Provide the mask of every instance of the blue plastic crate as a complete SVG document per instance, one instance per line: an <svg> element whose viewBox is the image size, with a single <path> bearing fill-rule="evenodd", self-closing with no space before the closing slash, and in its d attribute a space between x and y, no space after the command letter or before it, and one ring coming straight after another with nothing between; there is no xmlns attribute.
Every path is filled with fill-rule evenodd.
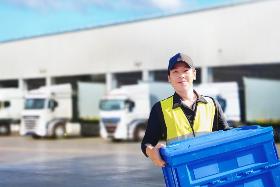
<svg viewBox="0 0 280 187"><path fill-rule="evenodd" d="M227 131L219 131L195 138L191 138L186 140L174 143L160 150L161 155L167 164L163 169L166 186L170 187L199 186L254 186L260 187L267 186L280 186L280 170L278 157L273 136L273 129L270 127L248 126L246 127L238 128Z"/></svg>

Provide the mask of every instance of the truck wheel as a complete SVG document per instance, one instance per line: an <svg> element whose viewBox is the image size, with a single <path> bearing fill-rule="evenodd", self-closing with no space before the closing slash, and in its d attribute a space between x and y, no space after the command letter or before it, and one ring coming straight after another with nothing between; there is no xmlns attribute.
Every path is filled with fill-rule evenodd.
<svg viewBox="0 0 280 187"><path fill-rule="evenodd" d="M61 138L65 137L66 132L65 127L63 124L59 124L55 126L53 134L54 136L54 138Z"/></svg>
<svg viewBox="0 0 280 187"><path fill-rule="evenodd" d="M41 136L34 134L32 136L33 139L38 139L43 138Z"/></svg>
<svg viewBox="0 0 280 187"><path fill-rule="evenodd" d="M137 127L134 133L134 141L141 141L143 138L145 134L145 127L142 125L141 125Z"/></svg>
<svg viewBox="0 0 280 187"><path fill-rule="evenodd" d="M10 126L8 125L2 125L4 124L0 125L0 134L3 135L9 135L10 133Z"/></svg>

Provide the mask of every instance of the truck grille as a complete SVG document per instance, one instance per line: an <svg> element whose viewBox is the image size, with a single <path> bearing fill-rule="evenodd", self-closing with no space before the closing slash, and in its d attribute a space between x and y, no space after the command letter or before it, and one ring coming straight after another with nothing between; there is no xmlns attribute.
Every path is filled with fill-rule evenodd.
<svg viewBox="0 0 280 187"><path fill-rule="evenodd" d="M107 132L110 133L114 133L116 129L117 126L115 125L105 125L106 129Z"/></svg>
<svg viewBox="0 0 280 187"><path fill-rule="evenodd" d="M32 130L36 129L38 121L39 116L23 116L23 123L27 131L28 130Z"/></svg>
<svg viewBox="0 0 280 187"><path fill-rule="evenodd" d="M102 118L102 121L105 127L107 132L110 133L114 133L120 120L120 118Z"/></svg>

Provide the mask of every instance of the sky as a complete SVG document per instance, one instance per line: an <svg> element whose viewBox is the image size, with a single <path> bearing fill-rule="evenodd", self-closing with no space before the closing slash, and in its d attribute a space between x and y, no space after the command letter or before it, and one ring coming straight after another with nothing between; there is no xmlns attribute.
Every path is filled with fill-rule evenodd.
<svg viewBox="0 0 280 187"><path fill-rule="evenodd" d="M38 36L73 31L83 29L109 25L113 24L124 23L130 21L166 16L174 14L202 10L208 8L247 2L250 1L258 1L256 0L0 0L0 42L5 42Z"/></svg>

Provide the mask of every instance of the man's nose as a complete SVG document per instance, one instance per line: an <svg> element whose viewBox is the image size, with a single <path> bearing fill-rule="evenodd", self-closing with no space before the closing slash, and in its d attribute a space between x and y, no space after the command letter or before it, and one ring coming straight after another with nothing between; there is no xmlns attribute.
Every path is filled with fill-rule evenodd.
<svg viewBox="0 0 280 187"><path fill-rule="evenodd" d="M185 74L184 73L180 73L182 74L179 74L179 78L185 78Z"/></svg>

